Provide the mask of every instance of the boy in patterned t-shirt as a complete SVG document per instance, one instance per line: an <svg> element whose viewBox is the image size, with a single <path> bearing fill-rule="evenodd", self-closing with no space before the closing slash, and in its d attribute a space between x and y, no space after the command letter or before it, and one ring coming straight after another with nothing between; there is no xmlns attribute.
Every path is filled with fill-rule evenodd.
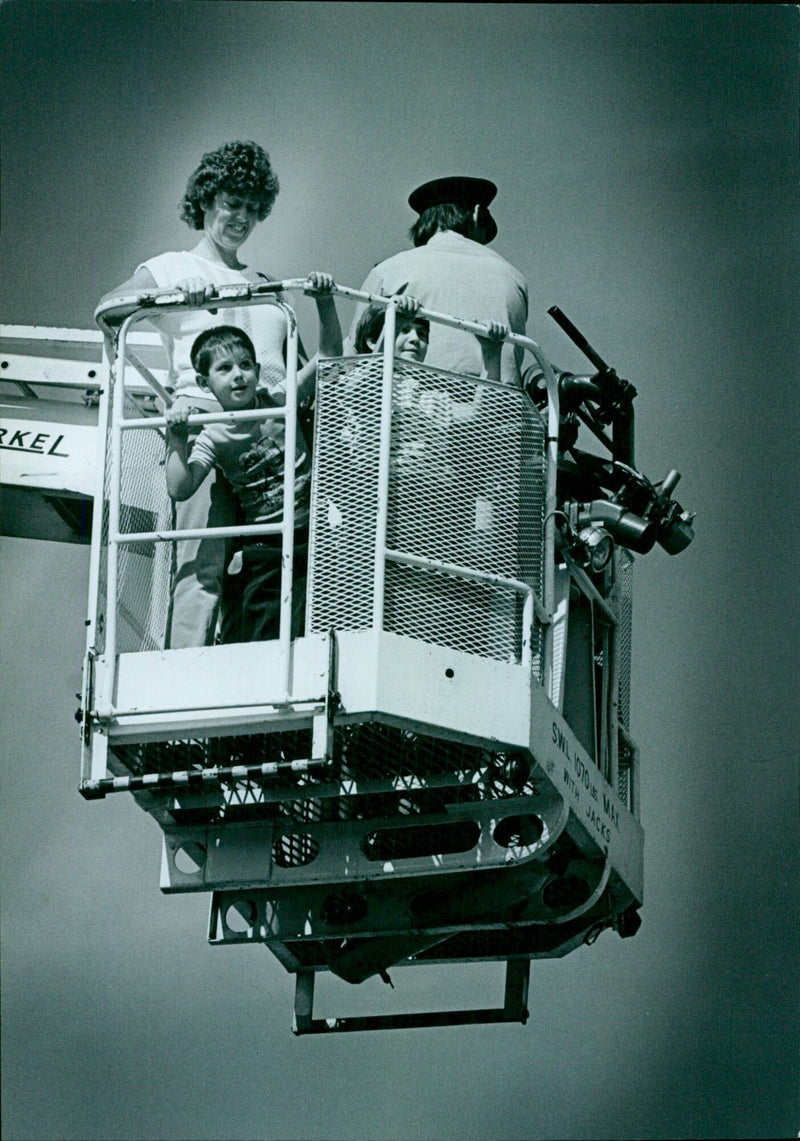
<svg viewBox="0 0 800 1141"><path fill-rule="evenodd" d="M285 460L285 426L283 418L245 419L207 424L189 449L188 409L174 406L167 411L168 439L166 479L169 496L178 501L190 498L213 467L220 468L242 504L247 524L277 524L282 521ZM260 370L250 338L236 326L218 326L202 332L192 346L191 357L199 385L210 390L225 411L253 411L277 406L266 390L257 390ZM280 533L246 538L242 548L242 638L247 641L273 639L279 635L282 540ZM295 511L292 637L301 634L304 621L311 463L309 446L298 424L295 455ZM321 318L320 351L324 353L326 336L338 333L338 319L332 306L331 330Z"/></svg>

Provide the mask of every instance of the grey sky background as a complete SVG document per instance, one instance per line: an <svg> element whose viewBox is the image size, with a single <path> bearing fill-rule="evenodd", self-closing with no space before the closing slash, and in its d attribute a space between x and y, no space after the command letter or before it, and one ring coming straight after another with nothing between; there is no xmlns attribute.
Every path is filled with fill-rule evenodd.
<svg viewBox="0 0 800 1141"><path fill-rule="evenodd" d="M79 796L74 693L79 689L88 562L86 549L22 540L2 540L2 937L3 1135L10 1139L199 1138L661 1138L795 1136L800 1128L798 948L797 467L798 8L787 5L586 5L6 1L0 9L3 48L2 227L3 322L89 328L96 299L148 256L195 243L176 212L186 179L204 151L232 138L254 138L269 150L282 184L274 211L243 249L249 263L281 278L320 269L357 288L373 263L407 245L408 191L427 178L463 172L496 180L497 248L526 275L532 291L528 332L562 366L586 364L545 313L558 303L618 371L637 386L637 464L654 479L679 469L678 500L698 512L696 543L673 560L660 549L636 561L632 727L642 751L646 897L640 934L623 942L612 932L564 959L533 964L529 1024L294 1039L290 1032L293 980L263 948L210 948L205 941L208 897L159 893L160 831L129 799L86 804ZM320 989L320 1014L423 1005L494 1005L502 995L499 965L395 971L394 995L378 981ZM298 307L305 342L315 344L313 308Z"/></svg>

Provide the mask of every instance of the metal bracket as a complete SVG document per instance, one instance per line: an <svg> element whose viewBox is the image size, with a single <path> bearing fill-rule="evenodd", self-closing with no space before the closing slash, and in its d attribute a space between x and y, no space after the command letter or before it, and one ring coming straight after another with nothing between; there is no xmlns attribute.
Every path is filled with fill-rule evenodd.
<svg viewBox="0 0 800 1141"><path fill-rule="evenodd" d="M86 675L83 695L81 702L81 715L82 735L84 746L87 747L91 744L92 708L94 701L95 663L97 656L96 646L90 646L86 655Z"/></svg>
<svg viewBox="0 0 800 1141"><path fill-rule="evenodd" d="M530 959L508 959L506 963L504 1002L503 1007L445 1011L434 1011L404 1014L364 1016L345 1018L313 1018L313 1003L315 972L302 969L296 973L293 1031L295 1035L398 1029L513 1022L526 1023L529 1013L527 1006L530 965Z"/></svg>
<svg viewBox="0 0 800 1141"><path fill-rule="evenodd" d="M341 696L337 688L338 680L338 649L336 632L332 627L328 633L328 672L327 687L325 699L325 714L326 736L325 758L329 763L333 763L334 731L334 725L336 712L341 706Z"/></svg>

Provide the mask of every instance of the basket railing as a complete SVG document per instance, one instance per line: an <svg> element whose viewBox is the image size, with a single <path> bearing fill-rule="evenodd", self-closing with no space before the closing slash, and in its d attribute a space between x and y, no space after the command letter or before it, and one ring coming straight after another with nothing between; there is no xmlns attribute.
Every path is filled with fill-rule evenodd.
<svg viewBox="0 0 800 1141"><path fill-rule="evenodd" d="M111 297L99 306L95 318L113 352L107 432L108 463L107 479L103 480L104 463L98 465L101 481L96 502L108 501L105 582L106 601L100 607L100 596L101 526L96 526L93 540L94 594L90 601L89 632L90 657L98 652L98 613L105 614L102 647L106 665L103 690L97 695L95 715L106 720L120 712L113 707L118 639L117 605L120 551L135 544L173 542L184 539L282 535L282 561L279 647L281 700L288 699L291 689L291 610L295 490L295 464L286 464L283 494L283 517L280 523L201 528L124 531L120 526L124 434L165 428L165 416L125 417L124 385L114 382L125 360L136 369L166 408L174 397L129 348L129 333L138 323L164 313L194 309L222 310L240 306L277 305L287 317L285 405L256 411L199 413L188 416L190 427L213 423L283 419L285 427L285 456L295 455L297 432L298 327L294 311L279 295L309 290L310 283L304 279L218 287L215 297L198 306L188 303L180 290L153 291L131 297ZM386 306L382 375L377 514L375 533L372 615L373 628L383 629L387 562L429 570L469 581L501 586L518 594L523 601L521 662L530 669L534 624L542 626L541 680L550 693L553 649L549 617L552 611L559 406L557 384L553 369L536 342L511 332L503 340L532 354L544 376L547 389L545 476L541 598L530 584L515 578L391 549L387 546L396 309L393 299L336 285L333 293L358 303ZM486 336L490 330L480 323L421 308L418 316L478 336Z"/></svg>

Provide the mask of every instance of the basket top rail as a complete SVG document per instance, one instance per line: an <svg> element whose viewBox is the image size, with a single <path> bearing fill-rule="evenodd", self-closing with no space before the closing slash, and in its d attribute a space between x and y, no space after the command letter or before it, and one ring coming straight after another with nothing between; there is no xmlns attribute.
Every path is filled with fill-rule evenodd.
<svg viewBox="0 0 800 1141"><path fill-rule="evenodd" d="M135 294L108 298L99 305L95 312L95 322L112 339L116 336L117 328L125 319L133 318L137 321L154 315L154 311L165 312L203 308L230 308L247 303L256 305L279 302L281 293L306 292L311 288L310 280L302 278L292 278L278 281L221 285L216 287L214 296L201 305L194 305L186 301L180 288L142 291ZM480 336L489 335L488 325L420 307L418 315L434 322ZM347 298L357 303L390 305L394 302L391 296L368 293L335 283L331 294ZM509 332L503 340L530 352L538 358L542 348L534 341L522 335Z"/></svg>

